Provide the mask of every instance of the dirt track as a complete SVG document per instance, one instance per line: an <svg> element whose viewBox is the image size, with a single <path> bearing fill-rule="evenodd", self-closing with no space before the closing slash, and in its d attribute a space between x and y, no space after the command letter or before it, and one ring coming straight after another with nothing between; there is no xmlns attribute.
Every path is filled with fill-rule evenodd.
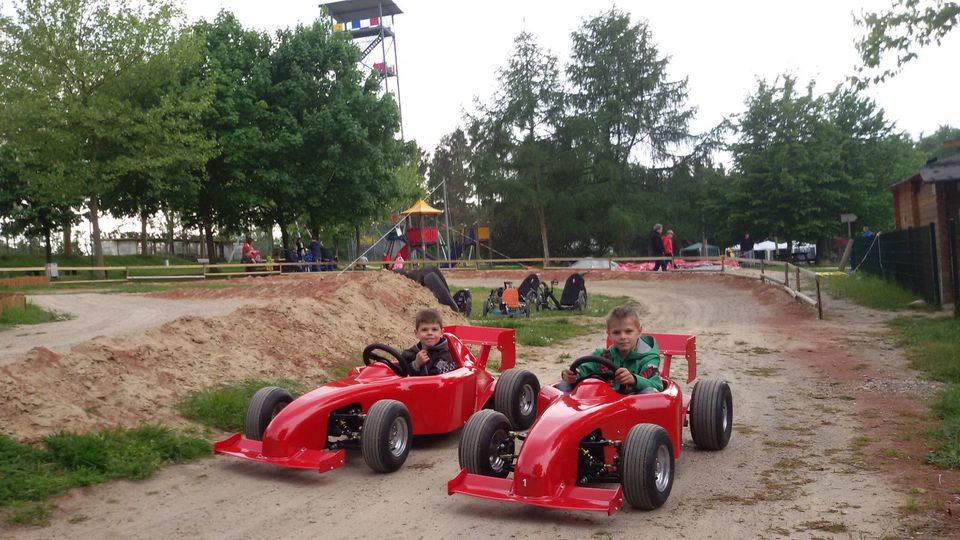
<svg viewBox="0 0 960 540"><path fill-rule="evenodd" d="M624 509L613 517L509 505L446 494L445 482L457 473L457 434L416 441L405 467L391 475L373 475L357 454L349 455L346 468L327 474L287 470L218 457L187 465L169 467L144 482L119 482L73 492L56 502L60 509L49 528L16 530L16 538L143 538L176 537L230 538L268 535L295 538L430 538L463 537L629 538L645 530L687 538L729 537L868 538L910 536L913 520L902 518L898 508L907 501L910 486L921 486L933 493L937 476L904 454L899 458L882 447L884 429L895 422L918 423L915 411L901 404L913 401L924 384L901 384L898 395L878 394L876 382L904 376L904 357L885 342L875 314L833 303L829 322L818 322L813 314L774 289L758 289L750 282L685 276L656 276L652 279L625 281L587 281L591 292L629 296L641 303L647 330L696 334L701 377L729 380L734 393L735 426L730 445L722 452L702 452L693 447L687 432L672 494L664 507L652 513ZM566 361L559 356L587 351L603 341L600 333L547 349L525 348L520 350L520 365L537 373L542 382L553 382ZM885 474L897 458L912 477ZM957 478L946 474L941 490L957 488ZM930 536L946 534L940 529L925 529Z"/></svg>

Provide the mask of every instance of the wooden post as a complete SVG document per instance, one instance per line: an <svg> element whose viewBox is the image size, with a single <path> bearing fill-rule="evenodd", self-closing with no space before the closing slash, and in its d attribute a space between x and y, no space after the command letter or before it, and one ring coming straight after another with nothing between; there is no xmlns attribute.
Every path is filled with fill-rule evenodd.
<svg viewBox="0 0 960 540"><path fill-rule="evenodd" d="M765 263L764 265L765 260L763 257L760 261L760 265L761 274L760 279L762 284L764 281L764 273Z"/></svg>
<svg viewBox="0 0 960 540"><path fill-rule="evenodd" d="M817 299L818 316L821 321L823 318L823 308L822 303L821 288L820 277L818 274L815 278L816 285Z"/></svg>
<svg viewBox="0 0 960 540"><path fill-rule="evenodd" d="M129 281L130 277L129 272L129 266L127 267L125 267L125 280Z"/></svg>
<svg viewBox="0 0 960 540"><path fill-rule="evenodd" d="M721 267L720 272L722 273L724 272L725 262L726 257L725 256L725 252L722 256L721 254Z"/></svg>
<svg viewBox="0 0 960 540"><path fill-rule="evenodd" d="M790 266L789 262L785 262L785 268L784 266L785 274L784 283L788 288L789 286L789 266Z"/></svg>
<svg viewBox="0 0 960 540"><path fill-rule="evenodd" d="M795 274L795 280L796 290L800 292L800 270L799 266L796 266L795 269L796 273Z"/></svg>

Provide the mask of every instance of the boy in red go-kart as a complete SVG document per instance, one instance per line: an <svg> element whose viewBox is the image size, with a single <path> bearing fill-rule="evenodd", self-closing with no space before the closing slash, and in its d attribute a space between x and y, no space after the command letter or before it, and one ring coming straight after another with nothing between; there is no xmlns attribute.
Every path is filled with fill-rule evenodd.
<svg viewBox="0 0 960 540"><path fill-rule="evenodd" d="M592 354L610 360L617 368L613 373L613 388L619 392L627 394L636 393L655 393L663 391L663 383L659 375L660 355L656 342L652 336L641 336L642 328L639 315L635 309L629 306L618 306L611 311L607 318L607 331L611 345L608 349L598 348ZM556 386L561 390L569 392L577 381L593 374L610 373L610 368L598 362L587 362L579 366L576 372L564 368L561 377L563 381Z"/></svg>

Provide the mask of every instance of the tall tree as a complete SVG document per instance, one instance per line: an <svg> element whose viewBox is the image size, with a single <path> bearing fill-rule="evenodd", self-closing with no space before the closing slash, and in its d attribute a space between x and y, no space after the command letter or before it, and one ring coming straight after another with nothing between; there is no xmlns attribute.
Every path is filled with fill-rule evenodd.
<svg viewBox="0 0 960 540"><path fill-rule="evenodd" d="M480 106L480 113L473 119L470 129L475 157L473 165L481 198L508 200L537 221L544 259L550 258L549 238L546 215L551 199L556 195L550 184L549 169L554 157L551 138L558 124L563 108L563 97L556 57L542 50L531 33L523 32L514 40L515 50L506 67L500 70L498 76L500 87L489 106Z"/></svg>
<svg viewBox="0 0 960 540"><path fill-rule="evenodd" d="M593 206L606 209L599 218L597 239L623 253L634 231L647 229L657 220L650 196L651 184L662 181L675 161L685 159L695 141L689 132L688 125L696 110L686 104L688 92L686 79L672 80L668 73L669 59L657 49L647 22L632 23L628 15L615 8L586 21L572 36L572 52L567 74L572 86L570 100L573 110L586 124L584 144L590 148L592 166L584 193Z"/></svg>
<svg viewBox="0 0 960 540"><path fill-rule="evenodd" d="M99 219L102 209L102 198L123 178L153 170L162 162L171 142L183 116L191 114L197 104L164 99L159 106L145 108L129 100L130 94L158 81L149 74L149 64L174 50L182 51L183 32L176 24L180 16L173 4L165 0L151 0L135 3L128 0L21 0L15 4L15 17L0 20L0 89L7 114L0 123L0 138L19 149L17 153L53 156L56 165L70 171L62 187L83 194L92 224L96 263L103 266ZM43 110L41 122L33 113Z"/></svg>
<svg viewBox="0 0 960 540"><path fill-rule="evenodd" d="M957 153L957 150L943 147L946 141L955 141L960 140L960 128L955 128L948 125L942 125L934 132L928 135L920 137L916 144L918 150L922 153L925 158L943 158Z"/></svg>
<svg viewBox="0 0 960 540"><path fill-rule="evenodd" d="M859 26L865 27L865 33L855 44L864 64L857 71L866 78L860 79L861 84L884 81L900 72L905 64L917 57L917 49L933 44L940 45L942 40L960 21L960 3L938 0L893 0L890 10L879 12L871 12L856 19ZM884 60L891 54L896 56L893 67L884 67Z"/></svg>
<svg viewBox="0 0 960 540"><path fill-rule="evenodd" d="M432 203L442 205L453 227L458 224L471 225L478 220L477 193L469 171L470 157L470 148L464 131L459 128L441 138L429 164L428 190L433 191ZM442 200L445 194L446 201Z"/></svg>

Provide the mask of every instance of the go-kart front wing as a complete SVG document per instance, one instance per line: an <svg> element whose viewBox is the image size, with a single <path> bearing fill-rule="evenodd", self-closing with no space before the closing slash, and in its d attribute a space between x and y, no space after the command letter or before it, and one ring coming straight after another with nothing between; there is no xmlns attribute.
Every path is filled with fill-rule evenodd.
<svg viewBox="0 0 960 540"><path fill-rule="evenodd" d="M214 453L228 455L244 459L272 464L285 467L317 470L321 473L329 471L343 466L345 462L345 453L343 449L335 450L301 448L284 457L264 456L262 452L263 442L245 438L239 432L230 437L214 444Z"/></svg>
<svg viewBox="0 0 960 540"><path fill-rule="evenodd" d="M448 495L459 493L486 499L526 504L551 508L605 512L612 516L622 505L622 489L619 485L616 489L593 488L580 486L562 486L558 493L545 495L523 495L516 493L513 479L492 477L468 473L465 468L459 474L448 482Z"/></svg>

